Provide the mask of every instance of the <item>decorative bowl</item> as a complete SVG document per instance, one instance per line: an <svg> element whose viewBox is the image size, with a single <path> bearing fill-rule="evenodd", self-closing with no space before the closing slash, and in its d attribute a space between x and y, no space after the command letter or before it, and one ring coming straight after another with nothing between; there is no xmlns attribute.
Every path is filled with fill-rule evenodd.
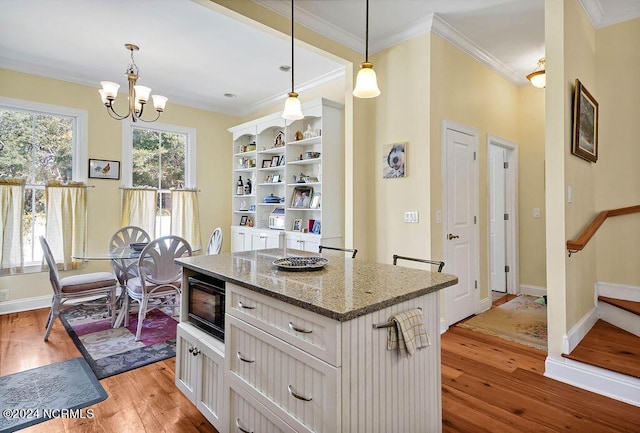
<svg viewBox="0 0 640 433"><path fill-rule="evenodd" d="M324 267L328 262L327 258L317 257L288 257L284 258L278 259L271 262L281 270L296 271L309 271L318 270Z"/></svg>
<svg viewBox="0 0 640 433"><path fill-rule="evenodd" d="M131 243L130 242L129 247L135 251L141 251L146 247L148 243L146 242L141 242L139 243Z"/></svg>

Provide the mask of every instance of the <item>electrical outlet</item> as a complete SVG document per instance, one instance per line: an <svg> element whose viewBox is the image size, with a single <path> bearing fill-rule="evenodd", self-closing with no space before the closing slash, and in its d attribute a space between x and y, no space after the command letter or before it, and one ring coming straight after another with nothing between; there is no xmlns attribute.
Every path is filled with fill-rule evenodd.
<svg viewBox="0 0 640 433"><path fill-rule="evenodd" d="M541 217L541 213L540 208L534 208L533 211L533 217L535 218L539 218Z"/></svg>
<svg viewBox="0 0 640 433"><path fill-rule="evenodd" d="M9 289L3 289L1 290L0 291L0 302L9 300Z"/></svg>
<svg viewBox="0 0 640 433"><path fill-rule="evenodd" d="M442 211L438 210L436 212L436 222L437 224L441 224L442 220L441 212Z"/></svg>

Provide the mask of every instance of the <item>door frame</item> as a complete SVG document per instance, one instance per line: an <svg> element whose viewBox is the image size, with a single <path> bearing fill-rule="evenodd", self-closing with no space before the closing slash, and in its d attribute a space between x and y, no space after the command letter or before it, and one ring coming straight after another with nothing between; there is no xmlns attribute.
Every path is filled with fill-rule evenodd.
<svg viewBox="0 0 640 433"><path fill-rule="evenodd" d="M474 290L474 314L479 313L480 301L480 276L479 246L480 238L478 217L479 215L479 131L474 128L445 119L442 119L441 130L442 176L442 201L443 211L442 215L443 227L441 234L443 249L443 257L445 258L449 256L447 236L449 232L448 221L448 184L447 131L451 130L471 136L474 142L473 146L477 163L473 167L474 172L473 175L476 187L473 191L474 195L473 202L473 211L477 221L474 225L474 252L475 262L473 265L474 279L477 283L477 287ZM450 291L445 291L444 300L444 316L443 331L448 328L452 305Z"/></svg>
<svg viewBox="0 0 640 433"><path fill-rule="evenodd" d="M506 157L509 168L506 172L505 181L506 186L505 191L505 210L509 215L509 219L505 230L506 238L506 263L509 268L507 275L507 294L516 294L520 293L519 282L518 252L519 240L518 187L518 144L498 136L487 134L486 147L486 155L491 144L506 149ZM487 184L487 212L489 212L489 203L491 191ZM490 257L490 242L487 245L487 257ZM490 272L490 263L487 259L487 271ZM487 237L491 228L487 224ZM487 157L487 170L489 170L489 160ZM487 221L490 215L487 213Z"/></svg>

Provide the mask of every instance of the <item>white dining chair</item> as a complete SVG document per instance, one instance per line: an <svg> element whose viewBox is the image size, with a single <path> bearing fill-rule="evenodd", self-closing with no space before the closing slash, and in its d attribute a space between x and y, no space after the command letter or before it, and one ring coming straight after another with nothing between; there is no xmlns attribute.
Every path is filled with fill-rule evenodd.
<svg viewBox="0 0 640 433"><path fill-rule="evenodd" d="M80 301L84 304L92 304L105 305L111 317L111 323L113 327L115 317L117 280L111 272L97 272L81 274L60 278L55 260L49 245L44 237L40 235L39 239L45 260L49 268L49 276L53 291L52 303L47 320L44 341L47 341L54 322L59 315L62 304L68 301Z"/></svg>
<svg viewBox="0 0 640 433"><path fill-rule="evenodd" d="M143 323L147 313L151 310L167 306L173 308L174 315L181 294L182 272L183 267L175 263L176 258L192 255L192 248L186 240L178 236L163 236L150 242L142 251L138 263L139 276L128 279L126 285L127 289L123 307L125 314L125 327L129 322L129 308L130 300L136 301L139 305L138 312L138 320L135 340L139 342Z"/></svg>
<svg viewBox="0 0 640 433"><path fill-rule="evenodd" d="M212 233L207 247L206 254L208 255L219 254L221 250L223 241L223 235L221 227L216 227Z"/></svg>

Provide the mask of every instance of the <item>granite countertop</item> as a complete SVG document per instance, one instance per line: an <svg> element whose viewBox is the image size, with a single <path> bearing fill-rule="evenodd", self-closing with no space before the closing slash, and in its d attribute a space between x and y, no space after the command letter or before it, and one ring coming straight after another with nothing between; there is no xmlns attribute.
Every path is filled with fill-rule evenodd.
<svg viewBox="0 0 640 433"><path fill-rule="evenodd" d="M457 276L423 270L364 261L347 257L322 254L329 262L320 270L296 272L282 270L271 263L276 259L288 256L319 256L319 254L289 249L267 249L233 253L195 256L177 259L176 263L197 272L224 280L339 321L346 321L371 312L456 284L458 281Z"/></svg>

